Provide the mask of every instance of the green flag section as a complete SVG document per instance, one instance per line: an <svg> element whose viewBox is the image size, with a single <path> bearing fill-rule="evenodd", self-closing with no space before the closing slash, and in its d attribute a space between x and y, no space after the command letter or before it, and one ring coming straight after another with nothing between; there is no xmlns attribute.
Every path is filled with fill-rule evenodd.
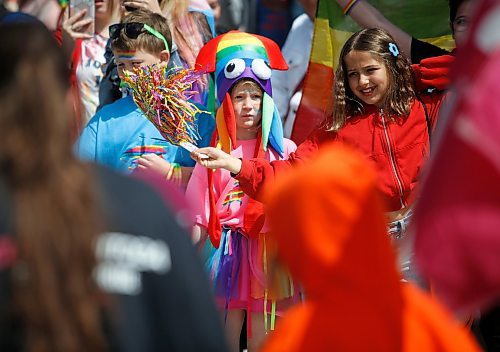
<svg viewBox="0 0 500 352"><path fill-rule="evenodd" d="M355 32L360 29L349 16L344 16L341 9L334 0L319 0L315 25L309 65L304 84L302 99L296 117L292 133L292 139L298 144L307 138L310 133L330 115L333 109L333 92L334 72L338 64L338 60L341 48L347 39ZM450 30L448 0L371 0L367 1L378 9L387 19L414 37L431 43L448 50L452 49L454 45Z"/></svg>

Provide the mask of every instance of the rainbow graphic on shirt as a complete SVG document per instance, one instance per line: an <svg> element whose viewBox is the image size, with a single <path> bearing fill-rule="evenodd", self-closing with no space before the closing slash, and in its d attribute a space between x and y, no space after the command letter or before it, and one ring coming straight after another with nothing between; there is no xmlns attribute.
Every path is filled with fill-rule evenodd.
<svg viewBox="0 0 500 352"><path fill-rule="evenodd" d="M155 154L160 156L166 154L165 146L149 145L143 145L130 148L125 151L119 159L124 162L129 164L128 169L134 169L137 165L137 159L141 157L142 155L147 154Z"/></svg>
<svg viewBox="0 0 500 352"><path fill-rule="evenodd" d="M237 202L239 202L241 206L243 196L244 198L244 193L240 187L239 185L239 181L235 181L233 188L228 192L224 200L223 205L229 207L232 203Z"/></svg>

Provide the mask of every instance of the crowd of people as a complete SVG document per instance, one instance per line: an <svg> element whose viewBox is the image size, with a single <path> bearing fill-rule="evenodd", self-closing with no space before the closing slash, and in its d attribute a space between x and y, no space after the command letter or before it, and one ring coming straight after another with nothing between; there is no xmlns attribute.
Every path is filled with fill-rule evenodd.
<svg viewBox="0 0 500 352"><path fill-rule="evenodd" d="M494 98L480 106L488 92L494 92L495 61L499 48L500 0L449 0L449 26L457 47L451 52L413 36L390 21L371 1L363 0L226 0L94 0L93 18L84 10L74 12L70 4L47 0L52 16L31 11L37 1L5 1L0 4L0 250L0 351L321 351L500 351L500 281L495 251L500 249L494 224L499 220L498 159L494 150L500 115ZM344 41L336 67L332 111L304 142L295 144L290 138L307 70L312 42L325 33L314 29L318 1L337 7L361 27ZM197 144L191 148L164 133L138 101L147 92L135 90L127 83L132 72L149 74L159 68L170 73L182 69L198 75L185 102L196 108L187 133ZM466 146L475 148L476 173L467 173L469 181L482 185L471 190L456 180L451 204L441 176L472 155ZM443 159L443 151L459 140L465 144L451 160ZM487 129L477 111L490 114L491 128ZM166 100L162 109L173 119L179 118ZM475 209L476 218L454 208ZM439 214L450 212L452 221Z"/></svg>

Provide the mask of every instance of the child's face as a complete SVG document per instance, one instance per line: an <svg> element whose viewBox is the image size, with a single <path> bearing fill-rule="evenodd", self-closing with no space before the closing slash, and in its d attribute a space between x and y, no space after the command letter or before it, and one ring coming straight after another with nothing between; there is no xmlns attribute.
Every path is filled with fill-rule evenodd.
<svg viewBox="0 0 500 352"><path fill-rule="evenodd" d="M389 88L389 78L386 66L383 61L368 52L353 50L345 56L344 60L346 67L346 71L348 83L351 90L360 100L366 104L380 106L384 103L384 99Z"/></svg>
<svg viewBox="0 0 500 352"><path fill-rule="evenodd" d="M117 69L119 77L123 80L124 74L124 70L132 71L133 68L143 67L149 65L162 63L162 58L157 55L155 55L143 50L135 50L137 51L125 52L117 51L113 51L115 59L117 65Z"/></svg>
<svg viewBox="0 0 500 352"><path fill-rule="evenodd" d="M255 136L262 116L262 109L261 111L263 95L262 90L249 82L242 82L235 85L231 93L231 98L235 115L237 131L237 139L238 137L238 133L251 131L255 131Z"/></svg>

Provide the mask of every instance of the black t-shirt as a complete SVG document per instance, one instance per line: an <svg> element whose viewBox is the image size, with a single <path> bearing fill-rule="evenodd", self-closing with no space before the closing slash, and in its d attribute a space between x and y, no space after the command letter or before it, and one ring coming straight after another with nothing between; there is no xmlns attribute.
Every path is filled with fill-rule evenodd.
<svg viewBox="0 0 500 352"><path fill-rule="evenodd" d="M423 59L433 57L444 55L449 55L449 52L439 47L429 43L419 40L415 38L412 38L411 47L411 59L412 63L417 64Z"/></svg>
<svg viewBox="0 0 500 352"><path fill-rule="evenodd" d="M95 271L95 277L101 289L111 295L117 309L113 314L106 314L106 333L113 351L226 351L220 319L213 302L208 281L188 236L161 198L148 185L97 166L94 173L95 184L101 196L100 204L107 231L99 237L97 246L98 266ZM0 267L0 351L12 351L21 350L22 340L22 330L18 321L11 316L10 268ZM0 184L0 241L15 232L8 225L12 216L12 206L4 186Z"/></svg>

